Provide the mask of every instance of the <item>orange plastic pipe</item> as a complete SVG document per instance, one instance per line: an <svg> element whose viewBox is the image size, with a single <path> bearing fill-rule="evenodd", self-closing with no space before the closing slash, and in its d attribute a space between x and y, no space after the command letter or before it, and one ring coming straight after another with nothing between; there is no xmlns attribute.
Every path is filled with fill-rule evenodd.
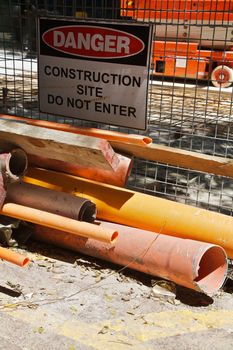
<svg viewBox="0 0 233 350"><path fill-rule="evenodd" d="M30 169L27 175L24 179L26 181L56 190L71 193L91 199L97 205L97 218L143 229L179 237L208 242L222 246L226 250L229 257L233 259L233 218L225 215L160 198L109 185L102 184L92 181L79 178L69 175L42 169Z"/></svg>
<svg viewBox="0 0 233 350"><path fill-rule="evenodd" d="M227 258L223 249L219 246L214 245L197 241L162 235L147 231L110 223L101 222L100 226L104 228L113 229L119 231L119 237L114 247L109 244L68 234L68 233L45 228L39 226L35 226L34 231L34 238L88 255L94 257L102 259L152 275L164 278L191 289L206 293L211 293L215 292L222 286L226 276L227 270Z"/></svg>
<svg viewBox="0 0 233 350"><path fill-rule="evenodd" d="M72 234L91 238L99 240L104 242L113 243L116 241L118 235L118 231L106 229L90 223L74 220L66 217L55 214L50 213L36 209L12 203L7 203L3 205L0 211L0 214L26 221L36 224L38 224L60 230L64 230Z"/></svg>
<svg viewBox="0 0 233 350"><path fill-rule="evenodd" d="M105 139L109 141L118 141L126 143L134 144L142 146L148 146L152 144L152 139L146 136L134 134L126 134L119 132L113 131L94 128L75 127L68 124L63 124L52 122L40 120L31 119L23 117L5 115L0 113L0 118L4 119L17 121L21 121L27 124L37 126L44 127L50 129L59 130L89 136Z"/></svg>
<svg viewBox="0 0 233 350"><path fill-rule="evenodd" d="M125 186L131 171L133 163L132 159L128 157L123 156L118 154L119 163L114 172L94 167L83 167L78 165L47 158L29 155L29 164L52 170L59 171L78 176L104 183L110 184L121 187Z"/></svg>
<svg viewBox="0 0 233 350"><path fill-rule="evenodd" d="M0 248L0 258L5 260L16 265L21 266L19 267L24 267L29 264L30 261L29 258L26 257L18 253L12 251L8 249L1 247Z"/></svg>

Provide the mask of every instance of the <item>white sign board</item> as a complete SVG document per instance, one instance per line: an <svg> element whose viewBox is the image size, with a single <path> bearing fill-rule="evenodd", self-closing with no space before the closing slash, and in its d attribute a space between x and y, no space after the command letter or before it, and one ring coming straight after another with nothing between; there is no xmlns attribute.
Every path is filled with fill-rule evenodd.
<svg viewBox="0 0 233 350"><path fill-rule="evenodd" d="M151 27L147 25L134 24L130 25L111 23L100 23L60 20L41 18L39 22L39 67L38 71L39 77L39 103L41 112L59 115L142 130L146 130L147 110L147 96L149 73L149 66L151 35Z"/></svg>

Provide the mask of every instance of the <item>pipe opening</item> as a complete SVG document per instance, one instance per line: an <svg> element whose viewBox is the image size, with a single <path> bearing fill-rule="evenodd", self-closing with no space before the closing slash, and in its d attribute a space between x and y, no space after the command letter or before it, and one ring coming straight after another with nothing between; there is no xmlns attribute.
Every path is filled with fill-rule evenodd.
<svg viewBox="0 0 233 350"><path fill-rule="evenodd" d="M112 244L115 243L116 239L117 241L118 236L118 232L116 231L112 234L111 238L111 242Z"/></svg>
<svg viewBox="0 0 233 350"><path fill-rule="evenodd" d="M25 258L22 263L22 267L24 267L28 265L30 261L29 258Z"/></svg>
<svg viewBox="0 0 233 350"><path fill-rule="evenodd" d="M96 205L93 203L89 201L86 201L83 205L81 209L79 214L80 216L79 220L91 223L93 223L96 218Z"/></svg>
<svg viewBox="0 0 233 350"><path fill-rule="evenodd" d="M208 293L212 293L217 291L224 283L227 272L227 257L225 251L221 247L217 246L213 246L208 249L203 255L200 260L199 265L198 275L194 280L199 287L201 291Z"/></svg>
<svg viewBox="0 0 233 350"><path fill-rule="evenodd" d="M153 144L152 143L152 139L148 137L143 137L143 142L147 145Z"/></svg>
<svg viewBox="0 0 233 350"><path fill-rule="evenodd" d="M27 155L26 154L23 150L19 149L16 149L12 151L10 155L8 167L11 174L15 176L23 176L27 169L28 163Z"/></svg>

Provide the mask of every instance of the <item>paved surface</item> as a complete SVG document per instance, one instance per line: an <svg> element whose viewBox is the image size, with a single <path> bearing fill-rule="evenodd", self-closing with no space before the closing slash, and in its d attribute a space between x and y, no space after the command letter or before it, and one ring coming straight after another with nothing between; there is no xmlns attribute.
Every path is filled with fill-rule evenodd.
<svg viewBox="0 0 233 350"><path fill-rule="evenodd" d="M152 288L152 283L162 281L152 281L150 276L132 272L128 270L120 271L119 267L79 255L75 253L32 242L24 249L18 250L30 257L31 263L27 268L23 269L5 262L1 262L0 303L0 311L2 328L0 338L0 349L17 350L38 350L43 349L58 350L94 349L98 350L109 349L117 350L126 349L194 349L233 349L233 281L229 278L223 290L212 296L208 296L177 286L174 295L166 289L159 295L156 287ZM175 286L166 283L166 288Z"/></svg>

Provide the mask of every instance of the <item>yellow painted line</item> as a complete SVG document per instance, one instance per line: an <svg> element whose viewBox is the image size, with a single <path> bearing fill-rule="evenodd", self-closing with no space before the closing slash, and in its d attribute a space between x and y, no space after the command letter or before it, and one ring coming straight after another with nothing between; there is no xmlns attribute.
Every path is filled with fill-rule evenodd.
<svg viewBox="0 0 233 350"><path fill-rule="evenodd" d="M214 329L233 329L233 311L221 310L210 310L199 312L188 310L182 310L158 312L149 313L144 315L127 315L120 319L104 320L100 322L92 323L86 323L78 320L78 314L68 319L61 314L52 312L52 314L46 316L44 310L39 308L35 310L14 310L10 312L11 316L31 324L35 327L44 326L45 330L49 331L68 338L90 347L92 347L97 350L102 350L105 348L115 350L121 350L137 346L138 350L143 349L145 342L154 340L188 333L192 333ZM54 321L50 325L51 316Z"/></svg>
<svg viewBox="0 0 233 350"><path fill-rule="evenodd" d="M233 311L218 310L218 311L213 310L202 312L195 312L188 310L180 310L178 311L172 311L157 313L151 313L144 316L143 319L145 323L139 327L136 328L132 323L127 322L126 327L130 335L140 341L147 341L160 338L164 338L174 336L178 334L194 333L211 329L223 329L230 326L233 330Z"/></svg>

